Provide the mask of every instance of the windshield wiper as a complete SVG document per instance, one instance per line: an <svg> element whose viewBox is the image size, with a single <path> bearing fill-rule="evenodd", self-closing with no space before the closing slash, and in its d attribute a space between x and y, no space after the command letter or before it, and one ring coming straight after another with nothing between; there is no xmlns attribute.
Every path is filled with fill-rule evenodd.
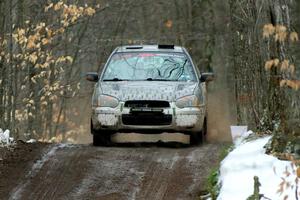
<svg viewBox="0 0 300 200"><path fill-rule="evenodd" d="M107 82L112 81L110 82L124 81L129 81L126 79L112 78L114 79L104 79L103 81Z"/></svg>
<svg viewBox="0 0 300 200"><path fill-rule="evenodd" d="M148 81L176 81L174 80L166 79L162 79L150 78L145 79Z"/></svg>

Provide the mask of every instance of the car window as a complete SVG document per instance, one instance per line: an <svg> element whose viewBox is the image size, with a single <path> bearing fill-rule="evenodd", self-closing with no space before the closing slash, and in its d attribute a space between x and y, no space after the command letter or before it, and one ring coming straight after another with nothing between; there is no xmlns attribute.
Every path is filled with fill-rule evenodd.
<svg viewBox="0 0 300 200"><path fill-rule="evenodd" d="M196 81L196 77L195 72L192 65L190 61L185 54L181 53L163 53L141 52L132 52L130 53L117 53L112 56L106 69L103 76L103 80L111 80L115 79L122 80L130 80L134 81L141 80L154 80L177 81Z"/></svg>

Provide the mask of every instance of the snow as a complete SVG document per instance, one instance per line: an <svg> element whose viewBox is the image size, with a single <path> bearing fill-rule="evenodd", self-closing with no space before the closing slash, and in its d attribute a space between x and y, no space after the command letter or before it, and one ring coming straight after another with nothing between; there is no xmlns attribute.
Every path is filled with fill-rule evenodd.
<svg viewBox="0 0 300 200"><path fill-rule="evenodd" d="M248 127L249 126L230 126L231 131L231 135L233 139L234 142L242 141L240 140L243 139L248 132L247 133Z"/></svg>
<svg viewBox="0 0 300 200"><path fill-rule="evenodd" d="M249 130L251 131L244 132L241 136L237 137L233 140L234 144L236 147L242 144L243 143L245 143L245 139L249 137L250 135L254 134L253 131Z"/></svg>
<svg viewBox="0 0 300 200"><path fill-rule="evenodd" d="M25 142L27 143L34 143L38 142L34 139L30 139Z"/></svg>
<svg viewBox="0 0 300 200"><path fill-rule="evenodd" d="M3 133L3 131L0 127L0 144L5 145L9 145L13 143L14 139L11 137L10 136L10 132L9 130L5 130Z"/></svg>
<svg viewBox="0 0 300 200"><path fill-rule="evenodd" d="M14 140L14 138L12 137L10 137L10 132L9 130L5 130L3 133L3 131L0 127L0 145L5 146L13 144ZM31 140L26 141L26 143L33 143L38 142L34 139L29 139Z"/></svg>
<svg viewBox="0 0 300 200"><path fill-rule="evenodd" d="M157 162L162 164L164 167L165 168L169 169L173 169L173 168L177 162L178 161L183 158L181 157L183 156L179 156L178 153L174 153L176 154L171 158L167 157L169 158L163 158L161 157L157 159Z"/></svg>
<svg viewBox="0 0 300 200"><path fill-rule="evenodd" d="M217 199L220 200L245 200L253 194L254 186L254 176L258 176L261 184L260 190L260 194L262 194L266 197L273 200L284 199L287 194L289 200L296 200L296 180L300 181L296 174L296 166L292 162L279 160L273 156L265 154L265 150L264 147L271 137L263 137L249 142L241 141L235 142L235 149L223 160L221 164L219 181L221 185L220 193ZM283 182L284 190L281 194L277 192Z"/></svg>
<svg viewBox="0 0 300 200"><path fill-rule="evenodd" d="M29 172L28 176L32 176L36 174L36 173L40 171L40 170L47 161L52 157L53 157L58 150L64 148L68 146L67 144L58 144L54 146L45 154L43 156L41 159L36 161L32 167L31 171Z"/></svg>

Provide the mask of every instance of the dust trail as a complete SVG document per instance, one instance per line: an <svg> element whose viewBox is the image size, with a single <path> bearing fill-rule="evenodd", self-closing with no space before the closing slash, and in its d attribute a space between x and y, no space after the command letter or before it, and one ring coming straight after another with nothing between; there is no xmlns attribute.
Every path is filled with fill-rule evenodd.
<svg viewBox="0 0 300 200"><path fill-rule="evenodd" d="M208 140L211 141L221 142L226 141L231 141L230 129L230 125L235 124L237 120L236 113L236 105L234 83L233 75L231 64L228 55L228 41L225 36L220 38L216 38L216 42L217 48L215 49L213 61L214 71L216 78L213 82L209 83L208 88ZM217 16L221 18L223 16Z"/></svg>
<svg viewBox="0 0 300 200"><path fill-rule="evenodd" d="M223 98L229 95L224 92L220 91L212 93L210 95L209 93L208 112L208 136L207 136L209 141L218 142L231 141L230 129L230 125L234 124L235 123L232 119L230 111L229 102L228 104L229 98Z"/></svg>

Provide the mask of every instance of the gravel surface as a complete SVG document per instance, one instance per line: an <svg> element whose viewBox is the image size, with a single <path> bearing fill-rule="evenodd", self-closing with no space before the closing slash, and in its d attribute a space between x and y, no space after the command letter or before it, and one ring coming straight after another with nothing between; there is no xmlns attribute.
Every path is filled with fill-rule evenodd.
<svg viewBox="0 0 300 200"><path fill-rule="evenodd" d="M57 144L53 145L29 144L23 145L25 146L7 154L13 164L1 165L1 169L11 173L16 172L13 180L9 181L9 177L0 177L0 197L4 199L40 200L45 199L103 199L107 200L120 199L124 200L141 199L149 199L153 200L166 199L197 199L201 190L205 190L205 181L208 173L213 166L217 165L219 153L223 146L219 144L207 144L195 147L181 148L173 148L152 146L132 147L94 147L90 145L73 145ZM1 162L8 162L6 157ZM5 187L6 182L11 187Z"/></svg>
<svg viewBox="0 0 300 200"><path fill-rule="evenodd" d="M35 162L41 159L41 155L44 151L48 151L49 144L39 143L27 144L23 142L17 142L17 144L7 147L0 147L0 199L8 199L10 191L14 189L17 185L25 179L27 174L31 169Z"/></svg>

